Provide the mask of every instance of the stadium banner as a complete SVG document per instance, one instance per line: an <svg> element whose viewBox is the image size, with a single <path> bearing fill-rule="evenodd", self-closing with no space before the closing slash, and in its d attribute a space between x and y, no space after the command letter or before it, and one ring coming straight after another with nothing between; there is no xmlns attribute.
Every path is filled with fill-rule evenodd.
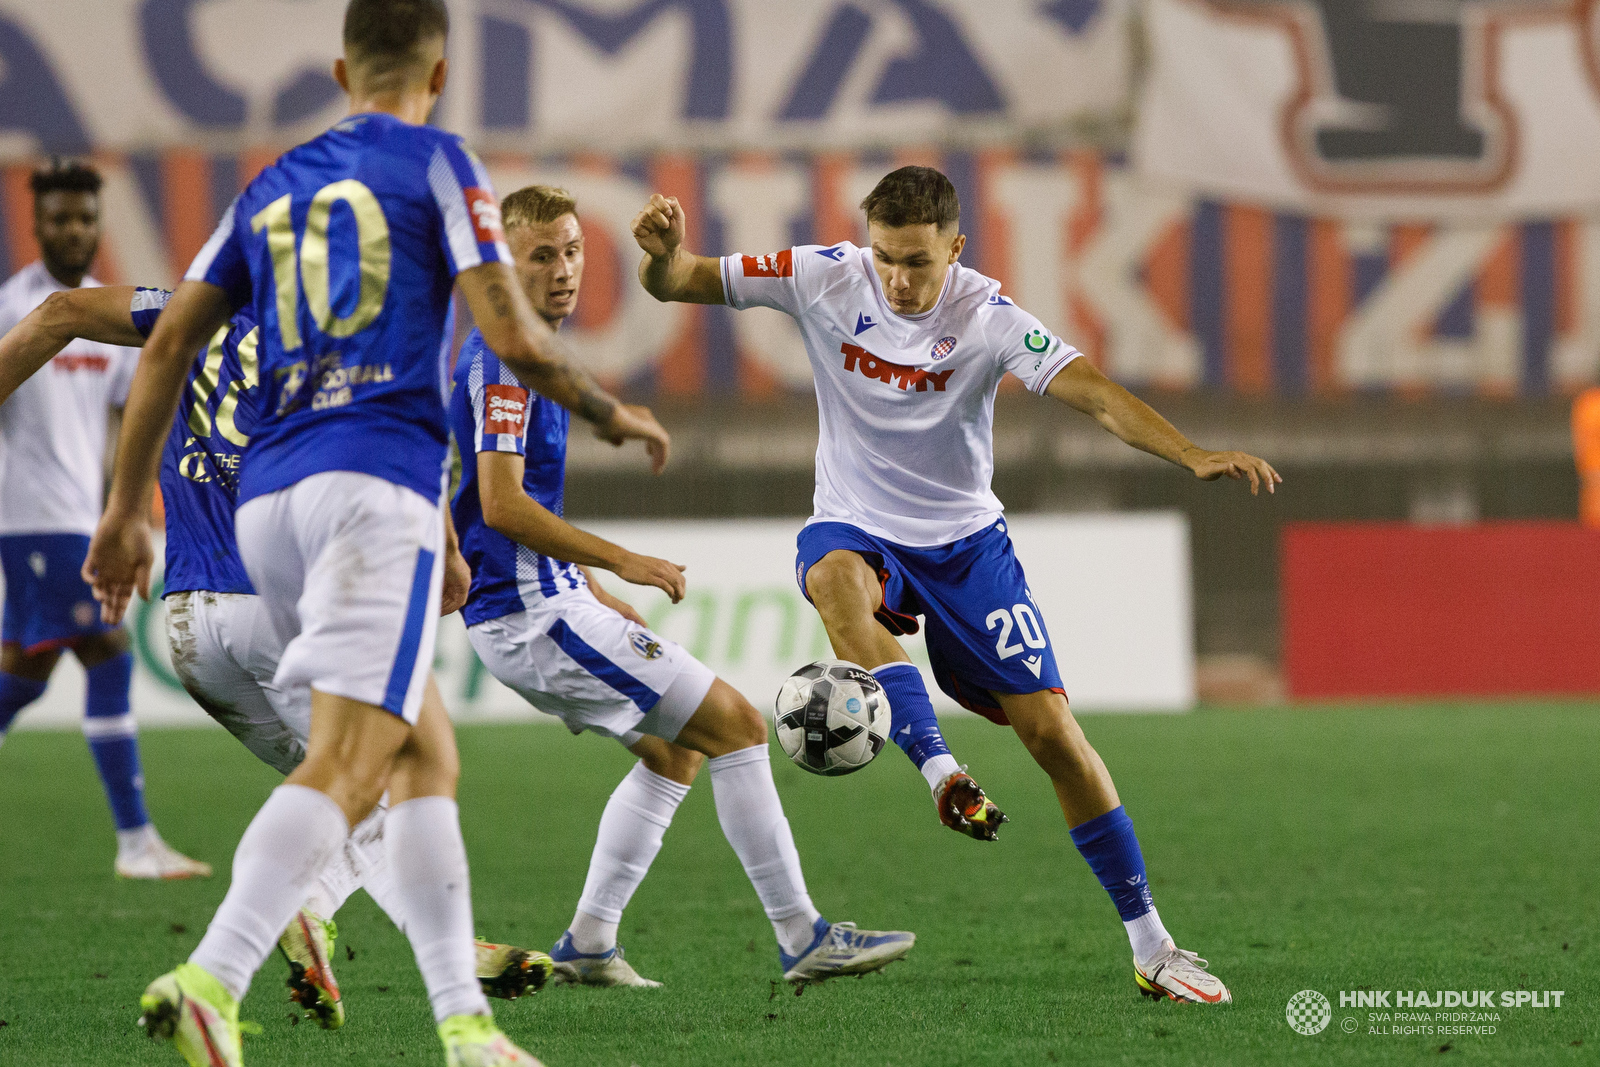
<svg viewBox="0 0 1600 1067"><path fill-rule="evenodd" d="M1600 211L1600 3L1588 0L1150 0L1143 7L1151 63L1141 91L1133 150L1141 175L1174 190L1290 211L1384 220L1485 220L1542 218Z"/></svg>
<svg viewBox="0 0 1600 1067"><path fill-rule="evenodd" d="M1583 696L1600 695L1600 616L1593 608L1600 596L1600 532L1571 522L1497 521L1462 527L1428 527L1405 523L1295 523L1284 526L1280 549L1284 666L1290 694L1298 699Z"/></svg>
<svg viewBox="0 0 1600 1067"><path fill-rule="evenodd" d="M1194 705L1193 620L1188 525L1182 514L1160 512L1097 516L1024 515L1008 521L1075 709L1090 711L1185 711ZM681 643L769 715L782 679L811 660L831 656L824 629L794 582L795 541L802 519L686 522L584 523L584 527L624 545L686 565L690 593L676 606L657 590L635 587L602 572L605 588L634 606L659 634ZM164 606L135 600L128 623L136 654L133 707L142 724L201 725L210 722L178 684L167 655ZM546 719L487 673L471 648L458 613L442 621L435 665L447 703L457 721ZM45 696L19 716L18 728L76 728L83 717L84 678L75 660L65 656ZM909 654L922 668L938 711L967 715L937 689L919 636L904 640Z"/></svg>
<svg viewBox="0 0 1600 1067"><path fill-rule="evenodd" d="M1105 122L1123 108L1130 89L1130 0L1050 0L980 4L958 0L451 0L450 85L435 120L481 147L581 151L660 147L848 147L910 143L933 137L993 142ZM47 152L125 151L200 145L212 150L293 144L319 132L342 115L343 97L328 71L339 52L344 0L0 0L0 158Z"/></svg>
<svg viewBox="0 0 1600 1067"><path fill-rule="evenodd" d="M893 151L531 156L491 152L486 158L502 195L534 180L566 185L576 194L587 239L587 269L578 311L567 326L576 349L607 382L641 398L769 396L810 391L810 369L797 327L780 312L656 303L638 286L630 220L653 190L679 196L690 215L690 247L708 254L763 253L793 244L866 240L858 204L880 176L905 162L937 166L951 177L963 203L964 263L1001 280L1006 293L1128 386L1292 396L1370 390L1474 392L1495 397L1563 392L1588 384L1600 369L1600 216L1480 224L1373 224L1178 195L1143 184L1120 160L1093 152L909 147ZM210 154L186 151L101 155L105 236L96 274L105 281L168 285L183 272L241 186L274 158L268 151ZM35 259L27 163L0 167L0 266L11 273Z"/></svg>

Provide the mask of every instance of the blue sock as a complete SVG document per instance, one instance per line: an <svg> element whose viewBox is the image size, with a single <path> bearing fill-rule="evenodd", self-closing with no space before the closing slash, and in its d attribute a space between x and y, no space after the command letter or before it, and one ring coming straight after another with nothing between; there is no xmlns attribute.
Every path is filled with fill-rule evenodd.
<svg viewBox="0 0 1600 1067"><path fill-rule="evenodd" d="M0 673L0 736L4 735L19 712L42 695L47 687L47 682L31 680L7 673Z"/></svg>
<svg viewBox="0 0 1600 1067"><path fill-rule="evenodd" d="M939 755L950 756L950 752L941 734L931 701L919 670L911 663L897 662L878 667L871 672L878 680L889 699L891 710L890 737L912 760L919 770L932 758Z"/></svg>
<svg viewBox="0 0 1600 1067"><path fill-rule="evenodd" d="M1147 882L1145 865L1132 822L1121 805L1070 830L1072 840L1110 896L1124 923L1131 922L1154 910L1153 899Z"/></svg>
<svg viewBox="0 0 1600 1067"><path fill-rule="evenodd" d="M143 799L143 782L137 740L137 726L130 709L129 695L132 671L132 655L126 652L87 670L86 716L83 723L84 734L96 763L118 831L136 829L149 823Z"/></svg>

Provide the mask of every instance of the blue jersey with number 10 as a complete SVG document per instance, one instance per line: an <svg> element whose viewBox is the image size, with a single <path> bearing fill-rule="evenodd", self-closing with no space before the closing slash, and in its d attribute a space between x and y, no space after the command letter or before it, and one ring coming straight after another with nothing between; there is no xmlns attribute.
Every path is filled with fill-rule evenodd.
<svg viewBox="0 0 1600 1067"><path fill-rule="evenodd" d="M447 450L448 371L441 344L455 274L487 262L510 262L488 174L456 136L431 127L410 125L388 114L362 114L347 118L319 137L286 153L254 179L231 207L185 277L221 286L236 309L252 303L261 328L258 356L262 395L259 422L245 454L239 503L329 470L371 474L438 500Z"/></svg>

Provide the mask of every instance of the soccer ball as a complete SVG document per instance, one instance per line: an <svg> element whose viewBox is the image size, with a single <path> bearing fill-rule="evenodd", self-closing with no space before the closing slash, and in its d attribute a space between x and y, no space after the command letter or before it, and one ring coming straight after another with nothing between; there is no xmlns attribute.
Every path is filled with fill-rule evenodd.
<svg viewBox="0 0 1600 1067"><path fill-rule="evenodd" d="M808 664L785 680L776 699L776 732L781 747L799 767L819 775L836 776L850 773L868 764L884 746L890 723L889 700L875 676L856 664L829 658Z"/></svg>

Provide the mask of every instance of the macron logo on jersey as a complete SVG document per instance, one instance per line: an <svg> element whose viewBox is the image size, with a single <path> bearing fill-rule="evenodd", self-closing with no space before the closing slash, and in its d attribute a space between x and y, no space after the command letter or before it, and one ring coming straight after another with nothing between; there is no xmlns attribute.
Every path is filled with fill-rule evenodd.
<svg viewBox="0 0 1600 1067"><path fill-rule="evenodd" d="M858 320L853 334L857 336L869 329L874 328L877 324L872 317L864 314L858 313Z"/></svg>
<svg viewBox="0 0 1600 1067"><path fill-rule="evenodd" d="M1015 306L1011 300L999 294L995 294L986 301L987 304L993 306Z"/></svg>
<svg viewBox="0 0 1600 1067"><path fill-rule="evenodd" d="M954 368L939 373L896 364L880 359L859 346L846 343L840 347L845 357L844 368L847 372L858 372L866 377L897 386L902 392L913 386L917 392L926 392L931 382L936 393L945 391L947 381L954 372Z"/></svg>
<svg viewBox="0 0 1600 1067"><path fill-rule="evenodd" d="M744 278L764 278L773 279L793 276L792 249L786 249L776 253L770 253L757 257L747 255L742 257L742 265Z"/></svg>
<svg viewBox="0 0 1600 1067"><path fill-rule="evenodd" d="M844 254L844 250L841 246L817 250L817 254L837 262L842 260Z"/></svg>
<svg viewBox="0 0 1600 1067"><path fill-rule="evenodd" d="M473 223L476 240L481 244L503 243L505 239L503 231L501 211L491 192L479 187L469 187L463 190Z"/></svg>
<svg viewBox="0 0 1600 1067"><path fill-rule="evenodd" d="M506 434L521 437L525 428L530 391L523 388L501 384L490 384L485 387L485 410L484 433L488 435Z"/></svg>

